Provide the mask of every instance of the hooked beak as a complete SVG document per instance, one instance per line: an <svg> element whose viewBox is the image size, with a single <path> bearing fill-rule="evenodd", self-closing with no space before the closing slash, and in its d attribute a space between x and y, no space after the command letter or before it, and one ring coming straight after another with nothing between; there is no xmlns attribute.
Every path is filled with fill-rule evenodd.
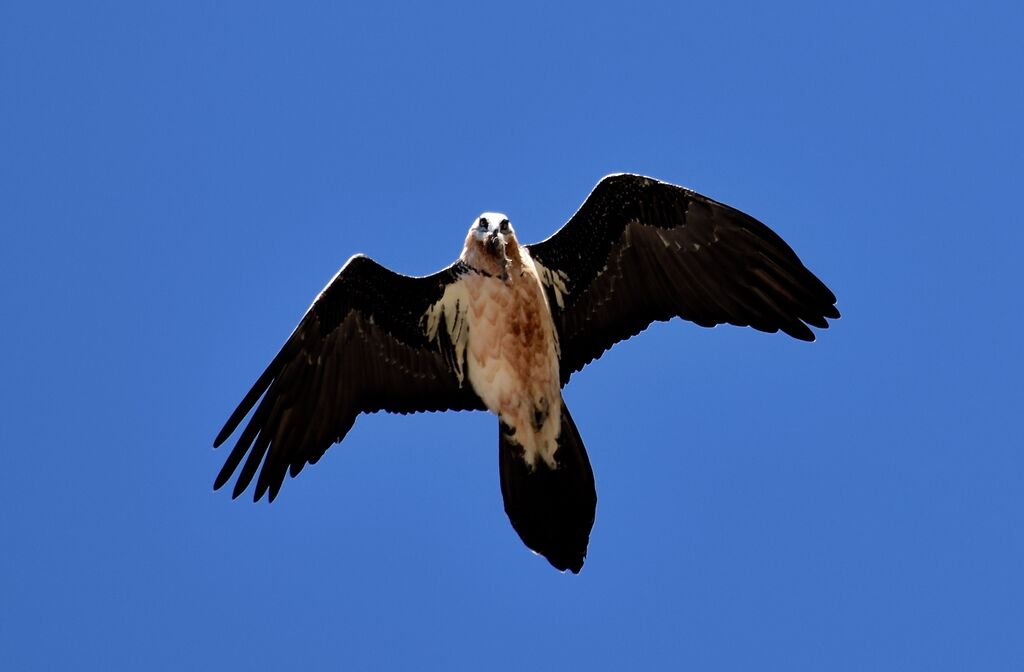
<svg viewBox="0 0 1024 672"><path fill-rule="evenodd" d="M486 240L487 247L499 257L501 266L501 272L498 277L503 281L507 281L509 278L507 270L508 262L506 254L506 241L500 236L498 232L491 232Z"/></svg>

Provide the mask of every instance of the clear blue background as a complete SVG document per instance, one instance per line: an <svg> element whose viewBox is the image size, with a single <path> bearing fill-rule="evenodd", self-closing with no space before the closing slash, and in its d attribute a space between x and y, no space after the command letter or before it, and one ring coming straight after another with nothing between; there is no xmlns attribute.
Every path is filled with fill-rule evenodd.
<svg viewBox="0 0 1024 672"><path fill-rule="evenodd" d="M339 3L3 3L0 7L0 290L4 371L0 385L0 666L4 669L381 669L1024 670L1024 457L1021 446L1021 213L1024 28L1019 3L708 3L576 4L345 6ZM254 505L210 488L226 453L209 448L214 434L326 281L356 251L408 273L429 273L454 259L470 221L483 209L506 211L525 241L543 239L571 214L602 174L630 170L681 183L748 211L775 228L836 292L844 317L812 345L728 326L707 331L679 321L656 325L576 376L564 392L589 448L601 497L587 564L580 576L560 575L522 546L503 514L496 463L496 420L485 413L362 417L343 444L286 486L275 505Z"/></svg>

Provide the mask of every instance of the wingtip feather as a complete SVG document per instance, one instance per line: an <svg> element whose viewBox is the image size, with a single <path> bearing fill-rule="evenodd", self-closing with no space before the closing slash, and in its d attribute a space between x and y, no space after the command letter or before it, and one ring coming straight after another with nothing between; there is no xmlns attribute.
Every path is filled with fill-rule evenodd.
<svg viewBox="0 0 1024 672"><path fill-rule="evenodd" d="M219 448L234 431L235 427L230 427L229 423L224 426L217 435L213 442L213 448Z"/></svg>

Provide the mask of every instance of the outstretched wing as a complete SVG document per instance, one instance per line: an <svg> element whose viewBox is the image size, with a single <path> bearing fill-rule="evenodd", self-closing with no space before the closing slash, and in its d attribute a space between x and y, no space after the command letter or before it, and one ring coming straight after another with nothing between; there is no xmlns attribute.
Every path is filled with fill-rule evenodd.
<svg viewBox="0 0 1024 672"><path fill-rule="evenodd" d="M827 318L839 318L835 296L800 260L790 247L768 227L744 213L684 188L637 175L617 174L602 179L571 219L549 239L527 247L546 286L560 339L562 385L574 373L615 344L644 330L652 321L681 317L706 327L727 323L768 332L782 331L800 340L815 340L808 325L827 329Z"/></svg>
<svg viewBox="0 0 1024 672"><path fill-rule="evenodd" d="M225 484L248 454L234 487L233 498L245 490L262 464L254 495L257 502L268 489L270 502L275 498L288 471L294 476L308 463L315 463L332 444L342 440L360 412L404 412L481 409L485 408L462 374L465 354L452 341L452 321L460 321L458 307L445 305L441 300L463 273L461 262L427 277L410 277L394 273L364 255L351 258L316 299L285 344L236 409L214 441L217 448L234 432L252 408L256 408L215 481L215 490Z"/></svg>

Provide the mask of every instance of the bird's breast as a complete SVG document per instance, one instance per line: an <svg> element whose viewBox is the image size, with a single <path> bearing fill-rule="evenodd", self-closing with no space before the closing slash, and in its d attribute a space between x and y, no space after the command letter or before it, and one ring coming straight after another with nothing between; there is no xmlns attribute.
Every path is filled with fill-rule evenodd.
<svg viewBox="0 0 1024 672"><path fill-rule="evenodd" d="M486 406L514 430L513 439L523 447L527 461L533 464L538 454L554 466L553 455L560 426L560 385L556 335L547 301L536 272L528 262L512 271L507 281L483 275L467 277L468 310L467 319L469 336L466 357L468 379Z"/></svg>

